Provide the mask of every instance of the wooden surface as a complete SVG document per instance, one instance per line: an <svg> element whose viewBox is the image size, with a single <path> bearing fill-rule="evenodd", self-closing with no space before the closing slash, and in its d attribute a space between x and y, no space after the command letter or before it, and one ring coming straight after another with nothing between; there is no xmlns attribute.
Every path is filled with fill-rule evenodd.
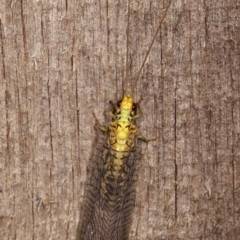
<svg viewBox="0 0 240 240"><path fill-rule="evenodd" d="M86 176L86 169L90 155L95 132L93 128L95 121L92 115L93 111L101 121L106 124L110 119L103 114L108 108L109 100L117 101L122 97L123 81L125 74L126 33L127 21L127 7L126 0L54 1L20 0L12 1L2 0L0 6L0 188L0 235L3 240L14 239L18 240L75 239L83 199ZM137 187L137 195L130 240L185 239L217 239L238 239L240 234L240 124L240 0L175 0L172 4L141 75L136 91L136 101L143 97L141 106L143 113L138 125L141 133L148 138L155 138L157 140L144 145ZM131 0L130 47L130 76L135 77L169 1L157 0L149 0L143 1Z"/></svg>

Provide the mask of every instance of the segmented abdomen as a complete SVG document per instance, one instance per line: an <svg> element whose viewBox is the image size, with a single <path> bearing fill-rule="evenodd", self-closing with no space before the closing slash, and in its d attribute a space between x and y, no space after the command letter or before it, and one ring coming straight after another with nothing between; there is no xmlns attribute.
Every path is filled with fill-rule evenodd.
<svg viewBox="0 0 240 240"><path fill-rule="evenodd" d="M131 219L131 214L135 198L135 192L133 187L135 174L135 151L117 151L111 148L110 144L106 145L100 144L99 149L94 155L95 166L92 170L90 182L86 202L84 214L81 220L81 224L77 240L127 240L128 238Z"/></svg>

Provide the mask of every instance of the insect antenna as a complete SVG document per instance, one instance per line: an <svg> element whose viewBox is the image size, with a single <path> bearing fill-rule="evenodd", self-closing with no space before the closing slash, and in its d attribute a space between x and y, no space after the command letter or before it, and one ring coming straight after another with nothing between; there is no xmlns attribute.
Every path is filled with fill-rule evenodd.
<svg viewBox="0 0 240 240"><path fill-rule="evenodd" d="M136 88L137 83L139 79L140 74L145 64L151 50L157 35L159 32L161 28L163 22L167 15L168 10L171 4L172 0L171 0L168 5L165 11L163 16L160 21L159 25L150 45L143 61L136 77L134 81L133 82L131 92L132 97L134 93L134 91ZM128 49L127 50L128 52Z"/></svg>
<svg viewBox="0 0 240 240"><path fill-rule="evenodd" d="M129 31L130 15L130 0L128 0L128 4L127 17L127 31L126 48L126 76L124 84L124 90L125 88L124 95L129 95L128 89L130 88L128 88L129 82L129 64L128 57L129 49L128 45L129 41Z"/></svg>

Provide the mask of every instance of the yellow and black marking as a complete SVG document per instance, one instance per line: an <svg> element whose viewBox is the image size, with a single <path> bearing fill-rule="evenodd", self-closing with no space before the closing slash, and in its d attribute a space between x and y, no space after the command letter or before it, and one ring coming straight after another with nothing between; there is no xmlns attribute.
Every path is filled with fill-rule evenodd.
<svg viewBox="0 0 240 240"><path fill-rule="evenodd" d="M136 145L138 137L137 132L137 127L131 122L140 116L136 109L133 110L133 101L131 97L125 96L122 101L120 107L116 107L114 111L110 113L113 120L108 127L103 126L98 123L98 129L105 133L107 138L105 144L101 147L102 149L100 159L96 163L97 167L92 170L89 188L89 195L86 203L85 210L79 233L78 240L121 240L128 239L132 209L134 205L135 193L133 186L135 181L136 158ZM143 138L139 136L143 141Z"/></svg>

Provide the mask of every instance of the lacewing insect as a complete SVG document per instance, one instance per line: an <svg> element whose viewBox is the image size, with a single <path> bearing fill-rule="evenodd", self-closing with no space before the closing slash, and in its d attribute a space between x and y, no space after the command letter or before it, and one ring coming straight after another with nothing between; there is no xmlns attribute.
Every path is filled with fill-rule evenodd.
<svg viewBox="0 0 240 240"><path fill-rule="evenodd" d="M135 124L135 120L140 117L141 112L139 107L140 103L134 103L133 98L134 93L140 74L150 52L155 39L161 28L162 23L166 16L172 1L170 1L165 11L147 52L139 71L136 77L133 81L131 90L129 90L129 69L128 51L129 33L130 11L130 0L128 0L127 25L126 73L124 84L124 95L122 100L116 105L111 102L113 109L110 113L112 121L108 126L101 125L95 116L96 121L99 134L96 146L93 152L91 162L93 163L89 173L89 181L83 213L81 217L77 235L77 240L125 240L129 239L129 231L131 224L131 215L135 199L135 190L134 188L136 164L140 156L138 150L138 140L149 141L137 133L139 132Z"/></svg>

